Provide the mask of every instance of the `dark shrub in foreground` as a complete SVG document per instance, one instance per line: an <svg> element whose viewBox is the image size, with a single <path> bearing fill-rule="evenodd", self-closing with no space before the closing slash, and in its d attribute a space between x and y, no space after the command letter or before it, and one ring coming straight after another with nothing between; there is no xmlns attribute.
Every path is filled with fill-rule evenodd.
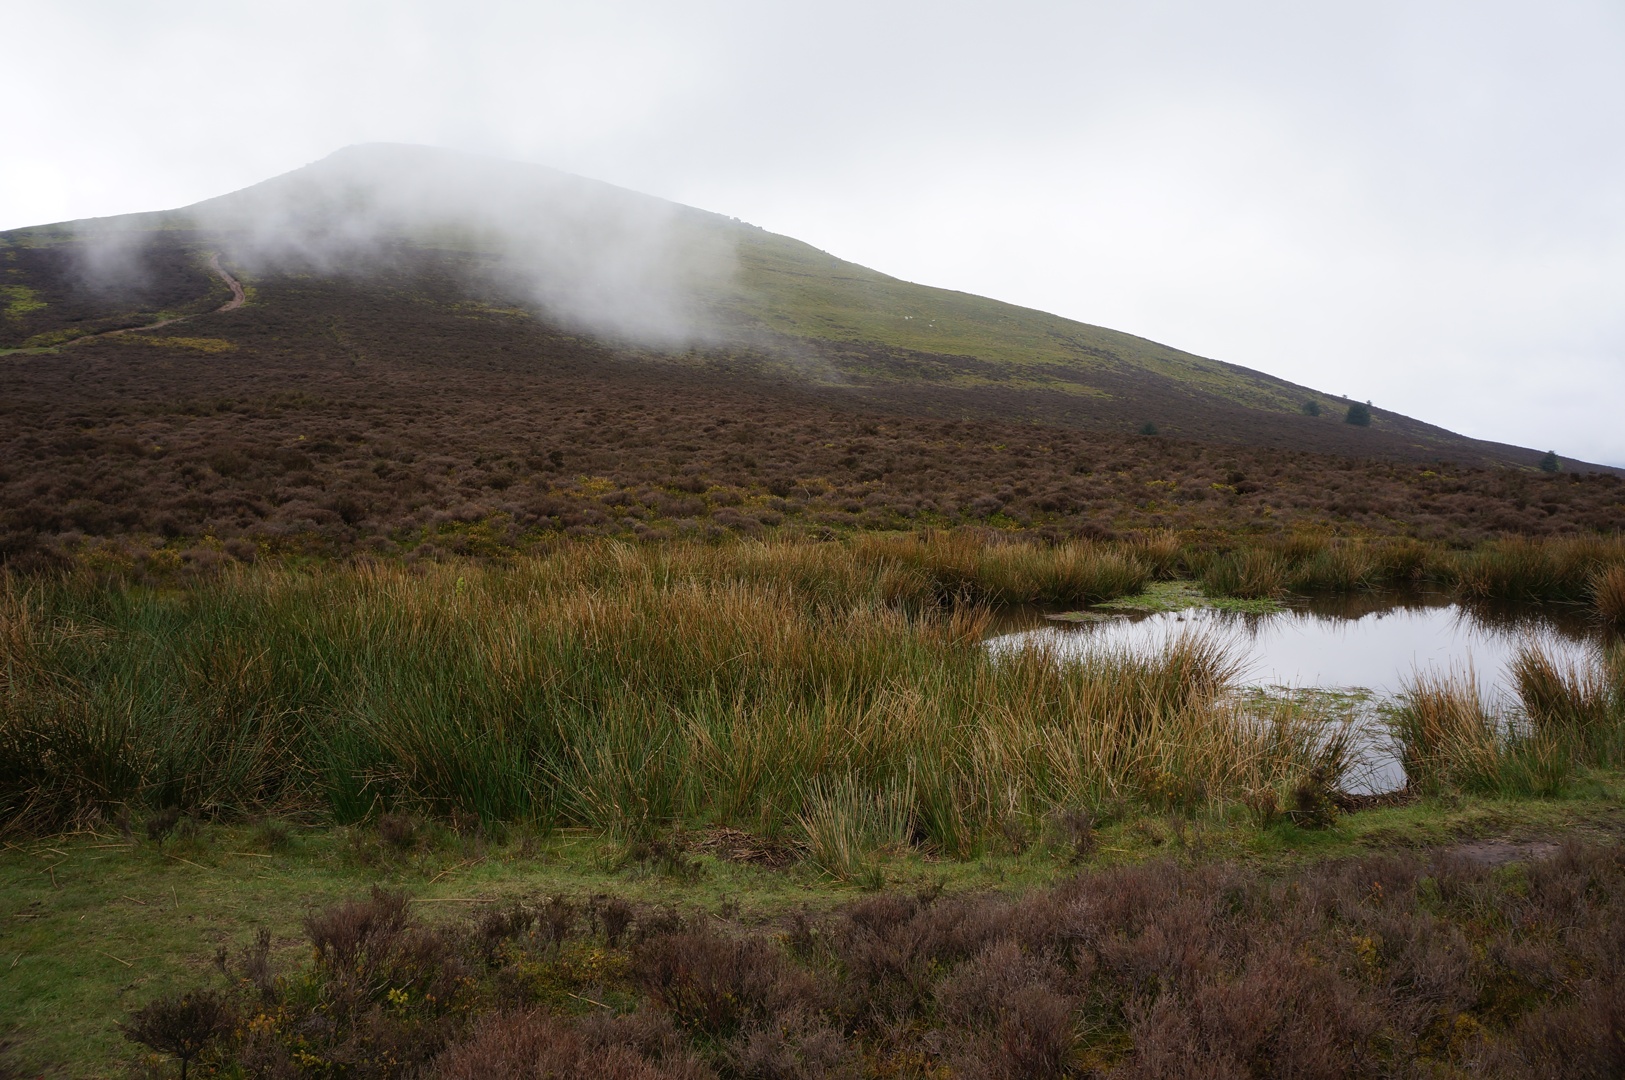
<svg viewBox="0 0 1625 1080"><path fill-rule="evenodd" d="M125 1037L160 1053L174 1057L180 1062L180 1076L185 1080L191 1062L230 1032L234 1019L234 1010L224 995L214 991L193 991L174 997L156 999L137 1010L123 1026Z"/></svg>

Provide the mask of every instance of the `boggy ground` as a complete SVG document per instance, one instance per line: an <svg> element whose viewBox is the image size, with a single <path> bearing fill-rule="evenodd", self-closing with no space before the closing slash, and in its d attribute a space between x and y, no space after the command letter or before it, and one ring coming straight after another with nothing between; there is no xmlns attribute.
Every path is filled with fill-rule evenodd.
<svg viewBox="0 0 1625 1080"><path fill-rule="evenodd" d="M5 915L0 1002L16 1068L107 1076L137 1052L114 1023L205 1076L603 1075L608 1060L626 1076L1343 1075L1607 1075L1617 1064L1621 779L1625 756L1625 657L1614 651L1586 670L1565 670L1527 649L1516 672L1521 713L1494 713L1471 683L1419 679L1393 725L1413 789L1377 808L1338 791L1347 749L1311 712L1238 713L1225 652L1203 642L1061 668L1041 652L993 660L979 643L989 601L1130 596L1184 556L1176 540L1017 546L945 535L861 538L849 544L577 545L540 561L241 569L161 588L89 574L6 579L0 595L0 901ZM1563 584L1618 571L1616 544L1499 547L1467 557L1465 582ZM1309 545L1214 558L1215 581L1331 581L1410 563Z"/></svg>
<svg viewBox="0 0 1625 1080"><path fill-rule="evenodd" d="M217 826L158 816L89 833L12 842L0 856L0 899L6 918L0 985L6 1063L15 1074L64 1076L175 1075L175 1059L121 1038L120 1021L162 1046L164 1025L203 1036L190 1076L879 1077L1020 1076L1613 1076L1619 1074L1625 875L1617 840L1625 826L1619 779L1596 773L1582 791L1542 803L1458 795L1348 814L1321 831L1234 815L1140 815L1062 820L967 863L898 852L879 856L872 881L843 885L720 831L672 834L629 846L577 832L491 834L464 821L461 831L398 815L353 828L262 822Z"/></svg>
<svg viewBox="0 0 1625 1080"><path fill-rule="evenodd" d="M270 552L500 551L532 548L561 535L682 536L982 525L1054 535L1107 535L1165 527L1213 535L1271 535L1306 528L1353 535L1407 535L1465 545L1503 534L1536 536L1616 529L1625 517L1625 483L1616 474L1441 463L1437 448L1333 421L1342 442L1262 430L1260 416L1213 403L1184 437L1135 435L1142 421L1076 416L1021 389L938 387L927 381L862 385L815 356L810 377L787 373L748 348L711 348L672 358L607 347L476 300L449 301L414 278L397 285L276 277L257 282L248 306L166 328L0 358L0 559L25 567L58 563L70 552L100 547L128 560L250 558ZM217 305L225 288L202 267L201 296Z"/></svg>
<svg viewBox="0 0 1625 1080"><path fill-rule="evenodd" d="M1186 637L1151 655L1103 654L1065 665L1040 647L994 656L982 644L994 605L1039 602L1070 605L1133 595L1195 556L1169 537L1126 543L1006 544L966 535L860 537L848 543L634 544L594 541L515 561L237 568L160 587L82 569L70 575L0 578L0 827L49 831L132 807L231 816L308 805L348 822L400 805L494 822L541 821L636 833L672 820L724 824L771 836L798 830L825 868L845 875L863 848L918 840L952 856L974 853L988 836L1053 809L1132 798L1152 807L1201 807L1335 790L1353 765L1345 741L1324 738L1326 717L1286 704L1262 716L1236 700L1238 661L1226 641ZM1527 764L1530 795L1560 790L1570 761L1607 768L1625 764L1625 660L1616 649L1584 671L1564 671L1531 647L1519 689L1534 724L1505 729L1468 687L1423 694L1412 743L1448 783L1500 784ZM1598 540L1499 546L1440 564L1465 596L1589 600L1597 617L1625 617L1625 545ZM1427 551L1403 545L1254 548L1207 558L1210 593L1268 595L1286 582L1349 590L1428 568Z"/></svg>

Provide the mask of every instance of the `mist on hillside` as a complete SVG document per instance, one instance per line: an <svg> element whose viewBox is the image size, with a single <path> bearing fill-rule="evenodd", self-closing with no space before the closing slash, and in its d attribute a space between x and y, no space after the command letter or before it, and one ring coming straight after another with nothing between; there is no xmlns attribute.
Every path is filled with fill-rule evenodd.
<svg viewBox="0 0 1625 1080"><path fill-rule="evenodd" d="M230 265L250 276L281 273L361 276L393 269L406 251L443 255L441 262L468 276L471 290L531 308L554 322L607 339L666 349L708 342L717 334L710 306L730 289L735 275L734 240L728 219L554 170L418 147L374 145L351 147L303 169L177 212L182 221L205 231ZM126 279L140 271L139 232L83 230L86 276L92 283Z"/></svg>

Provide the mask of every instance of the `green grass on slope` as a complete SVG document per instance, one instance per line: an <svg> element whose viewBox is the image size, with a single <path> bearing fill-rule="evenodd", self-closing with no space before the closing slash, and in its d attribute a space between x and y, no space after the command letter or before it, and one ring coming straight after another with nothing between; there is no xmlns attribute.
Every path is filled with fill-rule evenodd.
<svg viewBox="0 0 1625 1080"><path fill-rule="evenodd" d="M854 343L869 342L924 352L971 357L1017 369L1017 374L1058 389L1097 394L1089 373L1116 368L1139 369L1248 406L1296 413L1309 391L1130 335L974 295L909 283L839 259L793 239L759 231L745 231L738 246L741 297L736 308L784 334Z"/></svg>

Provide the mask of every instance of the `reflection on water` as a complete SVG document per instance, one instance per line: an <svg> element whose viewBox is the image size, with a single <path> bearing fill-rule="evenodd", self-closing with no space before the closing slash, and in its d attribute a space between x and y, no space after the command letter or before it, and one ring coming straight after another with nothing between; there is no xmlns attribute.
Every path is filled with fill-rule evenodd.
<svg viewBox="0 0 1625 1080"><path fill-rule="evenodd" d="M1361 743L1371 771L1357 786L1372 791L1403 786L1403 775L1377 719L1381 706L1399 695L1417 672L1473 671L1486 697L1510 703L1516 698L1508 668L1522 645L1537 642L1556 659L1582 661L1595 654L1599 636L1582 618L1548 610L1467 608L1441 595L1366 594L1352 597L1306 600L1276 614L1240 614L1209 609L1153 614L1128 614L1096 622L1065 624L1046 620L1041 612L1024 611L1002 619L988 645L995 652L1039 643L1063 657L1084 655L1095 649L1157 650L1171 639L1187 633L1211 633L1233 642L1247 663L1242 683L1264 689L1365 691Z"/></svg>

